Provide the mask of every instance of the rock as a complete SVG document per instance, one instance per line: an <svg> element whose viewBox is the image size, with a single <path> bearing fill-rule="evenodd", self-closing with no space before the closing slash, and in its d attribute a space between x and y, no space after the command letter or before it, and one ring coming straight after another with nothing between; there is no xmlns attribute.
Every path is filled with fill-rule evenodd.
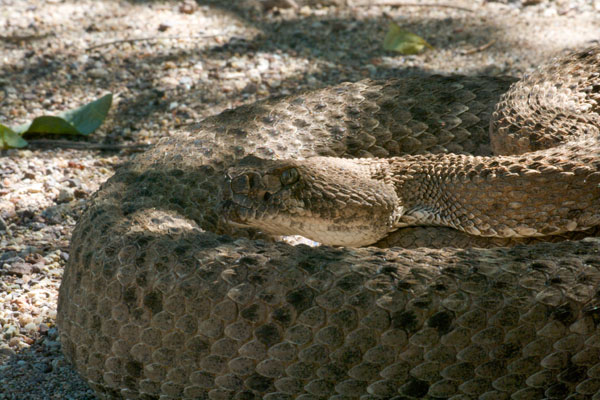
<svg viewBox="0 0 600 400"><path fill-rule="evenodd" d="M30 228L34 231L38 231L42 229L47 226L44 223L35 221L29 224Z"/></svg>
<svg viewBox="0 0 600 400"><path fill-rule="evenodd" d="M74 190L70 188L62 188L60 190L56 200L57 203L64 203L69 202L74 199Z"/></svg>
<svg viewBox="0 0 600 400"><path fill-rule="evenodd" d="M167 60L163 65L163 69L167 70L172 69L173 69L177 68L177 64L174 62L170 60Z"/></svg>
<svg viewBox="0 0 600 400"><path fill-rule="evenodd" d="M195 12L198 6L196 2L191 0L186 0L182 2L182 3L179 7L179 12L183 13L184 14L191 14Z"/></svg>
<svg viewBox="0 0 600 400"><path fill-rule="evenodd" d="M56 358L52 360L52 366L53 370L57 370L57 369L65 366L66 364L63 358Z"/></svg>
<svg viewBox="0 0 600 400"><path fill-rule="evenodd" d="M14 350L9 347L0 347L0 356L4 356L11 357L16 356L16 352Z"/></svg>
<svg viewBox="0 0 600 400"><path fill-rule="evenodd" d="M33 317L30 315L26 313L20 315L18 319L21 326L25 326L30 323L33 322Z"/></svg>
<svg viewBox="0 0 600 400"><path fill-rule="evenodd" d="M266 0L262 2L262 4L263 10L267 11L272 9L275 8L284 9L291 8L298 9L298 4L293 0Z"/></svg>
<svg viewBox="0 0 600 400"><path fill-rule="evenodd" d="M6 274L11 275L22 277L24 275L30 275L33 273L34 265L23 262L16 262L12 264L4 264L0 270Z"/></svg>
<svg viewBox="0 0 600 400"><path fill-rule="evenodd" d="M45 258L39 253L35 252L31 252L25 256L25 261L31 264L35 264L40 263L45 264Z"/></svg>
<svg viewBox="0 0 600 400"><path fill-rule="evenodd" d="M77 199L86 198L89 194L86 190L80 189L75 189L74 192L74 197Z"/></svg>
<svg viewBox="0 0 600 400"><path fill-rule="evenodd" d="M48 337L54 339L56 339L58 336L58 331L56 327L53 327L48 330Z"/></svg>
<svg viewBox="0 0 600 400"><path fill-rule="evenodd" d="M0 253L0 262L4 263L8 262L12 260L17 261L23 261L23 259L19 257L17 252L13 250L9 250L11 251L6 251L2 253Z"/></svg>
<svg viewBox="0 0 600 400"><path fill-rule="evenodd" d="M41 323L38 328L40 333L43 334L47 334L48 330L49 330L49 326L47 324L43 323Z"/></svg>
<svg viewBox="0 0 600 400"><path fill-rule="evenodd" d="M66 180L66 184L67 183L69 187L76 188L80 188L82 185L81 180L77 178L70 178Z"/></svg>
<svg viewBox="0 0 600 400"><path fill-rule="evenodd" d="M106 78L109 76L109 72L107 69L103 68L92 68L87 72L88 76L95 79L99 79Z"/></svg>
<svg viewBox="0 0 600 400"><path fill-rule="evenodd" d="M7 219L8 219L12 218L16 216L16 211L14 203L10 201L0 199L0 218Z"/></svg>
<svg viewBox="0 0 600 400"><path fill-rule="evenodd" d="M18 328L14 325L4 325L2 333L2 337L5 339L9 339L12 338L18 334Z"/></svg>
<svg viewBox="0 0 600 400"><path fill-rule="evenodd" d="M159 32L164 32L171 28L172 26L172 24L168 22L164 23L160 23L157 29L158 29Z"/></svg>
<svg viewBox="0 0 600 400"><path fill-rule="evenodd" d="M50 224L61 224L64 219L64 207L60 206L50 206L45 209L42 213L42 217Z"/></svg>
<svg viewBox="0 0 600 400"><path fill-rule="evenodd" d="M52 371L52 365L48 363L44 362L33 363L34 368L35 368L39 371L44 373L48 373Z"/></svg>
<svg viewBox="0 0 600 400"><path fill-rule="evenodd" d="M44 347L45 345L50 351L54 351L60 349L60 344L58 341L48 340L50 339L45 339L43 343L44 343Z"/></svg>

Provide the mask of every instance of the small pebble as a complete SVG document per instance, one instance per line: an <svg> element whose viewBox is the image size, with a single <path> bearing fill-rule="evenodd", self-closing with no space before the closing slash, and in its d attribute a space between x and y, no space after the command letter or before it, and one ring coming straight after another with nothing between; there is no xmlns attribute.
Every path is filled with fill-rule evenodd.
<svg viewBox="0 0 600 400"><path fill-rule="evenodd" d="M52 370L52 365L48 363L43 362L41 363L34 363L34 368L35 368L39 371L45 373L51 372Z"/></svg>
<svg viewBox="0 0 600 400"><path fill-rule="evenodd" d="M19 322L21 326L24 326L32 322L33 321L33 317L31 315L27 314L22 314L19 318Z"/></svg>
<svg viewBox="0 0 600 400"><path fill-rule="evenodd" d="M101 79L106 78L109 76L109 72L107 69L103 68L94 68L87 71L87 75L95 79Z"/></svg>
<svg viewBox="0 0 600 400"><path fill-rule="evenodd" d="M166 61L163 65L163 69L167 70L172 69L173 69L177 68L177 64L175 62L171 61Z"/></svg>
<svg viewBox="0 0 600 400"><path fill-rule="evenodd" d="M44 323L40 323L38 329L41 334L47 334L49 329L49 327L48 325Z"/></svg>
<svg viewBox="0 0 600 400"><path fill-rule="evenodd" d="M61 188L57 197L57 203L64 203L69 202L74 199L74 190L70 188Z"/></svg>
<svg viewBox="0 0 600 400"><path fill-rule="evenodd" d="M24 329L29 332L34 332L38 330L38 325L32 322L24 326Z"/></svg>
<svg viewBox="0 0 600 400"><path fill-rule="evenodd" d="M24 275L30 275L33 271L32 272L33 267L32 265L24 262L14 262L16 263L9 264L5 263L2 267L2 270L4 273L20 277Z"/></svg>
<svg viewBox="0 0 600 400"><path fill-rule="evenodd" d="M2 346L4 347L0 347L0 356L7 356L9 357L16 356L16 352L12 349L10 347L6 347Z"/></svg>
<svg viewBox="0 0 600 400"><path fill-rule="evenodd" d="M165 23L163 23L159 24L158 28L157 28L159 32L164 32L171 28L172 26L172 24L167 22Z"/></svg>
<svg viewBox="0 0 600 400"><path fill-rule="evenodd" d="M184 0L180 6L179 7L179 11L184 14L191 14L195 12L198 7L197 3L195 1L189 0Z"/></svg>

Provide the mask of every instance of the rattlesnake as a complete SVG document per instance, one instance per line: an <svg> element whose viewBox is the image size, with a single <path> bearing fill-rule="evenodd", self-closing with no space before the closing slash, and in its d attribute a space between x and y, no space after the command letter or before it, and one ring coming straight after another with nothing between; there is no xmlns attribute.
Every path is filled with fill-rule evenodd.
<svg viewBox="0 0 600 400"><path fill-rule="evenodd" d="M600 153L598 141L600 86L600 48L594 48L559 59L516 84L501 98L515 80L504 78L441 76L352 83L260 102L211 117L189 131L161 140L157 146L122 168L94 195L73 234L70 257L60 290L58 318L63 351L101 398L320 399L394 399L417 398L487 399L596 398L600 397L600 332L599 327L600 242L596 239L485 249L311 247L253 238L255 231L238 231L231 237L222 217L275 233L311 233L311 229L269 228L246 218L239 205L275 199L278 193L270 188L307 181L306 166L343 165L339 173L353 175L343 164L382 164L382 160L345 161L315 160L313 156L386 157L404 154L425 169L411 168L410 174L441 172L424 160L474 160L467 151L493 170L486 174L483 167L467 168L449 187L468 212L442 202L443 195L425 206L402 191L382 219L385 229L372 235L382 224L360 222L353 227L372 236L351 243L344 234L332 244L368 244L407 223L447 223L470 233L511 237L569 232L598 225ZM520 155L492 159L485 139L494 104L499 102L491 145ZM493 191L499 191L508 204L499 211L499 198L491 208L499 224L480 214L470 201L486 205ZM399 229L399 244L408 236L417 246L438 227ZM350 192L328 211L331 218L354 199ZM372 199L385 198L379 188L353 182L360 189L371 190ZM515 174L527 186L518 194L513 187ZM482 192L476 188L493 175L495 180ZM294 158L298 161L261 161L251 157L274 160ZM286 168L268 170L273 162ZM314 235L327 244L327 234Z"/></svg>

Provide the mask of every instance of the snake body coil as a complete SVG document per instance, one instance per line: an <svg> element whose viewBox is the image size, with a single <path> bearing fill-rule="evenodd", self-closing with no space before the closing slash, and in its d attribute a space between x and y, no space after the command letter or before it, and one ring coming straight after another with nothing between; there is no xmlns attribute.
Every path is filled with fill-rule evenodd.
<svg viewBox="0 0 600 400"><path fill-rule="evenodd" d="M370 175L394 190L382 195L381 187L355 184L383 205L392 197L384 231L373 233L381 224L340 218L341 209L354 202L360 208L365 197L337 186L340 197L321 184L321 202L340 200L336 208L323 205L319 221L330 218L373 237L355 243L340 239L342 244L369 244L405 225L442 222L471 234L504 238L552 235L598 226L600 151L600 48L594 48L559 59L509 88L512 79L473 77L436 77L350 83L241 107L207 119L190 132L167 138L120 170L94 195L73 234L70 257L60 290L58 319L63 351L101 398L180 399L412 399L600 399L600 241L593 239L481 249L311 247L228 236L221 212L236 223L275 233L311 233L312 226L281 211L304 212L305 221L323 203L313 200L300 204L292 191L276 191L305 180L305 165L314 169L316 156L362 158L357 161L332 161L342 176L354 177L355 165L386 165ZM399 244L408 236L419 247L437 228L398 229ZM256 201L274 202L280 192L276 219L271 205L258 214ZM259 225L257 216L276 220L276 225ZM460 237L459 242L479 245L479 238ZM429 192L424 177L440 178ZM284 163L285 168L264 169L271 163ZM424 193L435 194L423 207ZM492 123L491 148L486 134ZM455 178L443 178L452 169Z"/></svg>

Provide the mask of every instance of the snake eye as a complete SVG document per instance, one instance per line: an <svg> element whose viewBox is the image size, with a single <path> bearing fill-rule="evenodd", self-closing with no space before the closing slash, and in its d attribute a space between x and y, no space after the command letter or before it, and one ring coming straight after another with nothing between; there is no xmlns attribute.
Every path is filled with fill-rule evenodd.
<svg viewBox="0 0 600 400"><path fill-rule="evenodd" d="M299 178L299 173L297 169L295 168L290 168L283 171L280 176L280 180L283 185L289 185L295 183Z"/></svg>

